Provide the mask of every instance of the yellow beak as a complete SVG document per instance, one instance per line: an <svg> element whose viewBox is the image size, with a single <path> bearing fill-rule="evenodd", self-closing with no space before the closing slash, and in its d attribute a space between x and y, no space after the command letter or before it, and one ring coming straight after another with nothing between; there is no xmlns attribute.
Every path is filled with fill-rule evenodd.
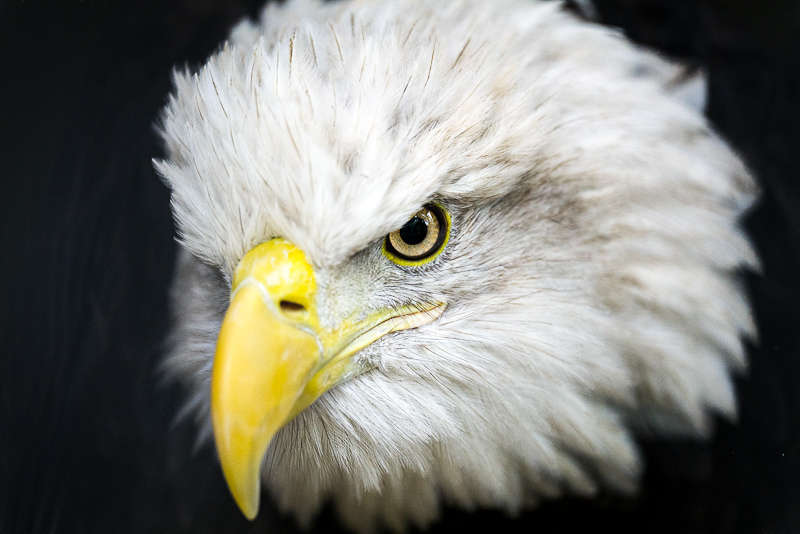
<svg viewBox="0 0 800 534"><path fill-rule="evenodd" d="M302 251L283 239L273 239L254 248L243 257L234 274L231 301L219 333L211 381L211 413L216 444L224 475L235 500L246 517L251 520L256 516L259 503L261 462L271 439L282 426L334 385L360 372L351 364L353 354L388 333L422 325L438 318L444 309L442 304L406 307L373 313L360 320L346 319L333 330L321 328L316 308L316 283L313 270Z"/></svg>

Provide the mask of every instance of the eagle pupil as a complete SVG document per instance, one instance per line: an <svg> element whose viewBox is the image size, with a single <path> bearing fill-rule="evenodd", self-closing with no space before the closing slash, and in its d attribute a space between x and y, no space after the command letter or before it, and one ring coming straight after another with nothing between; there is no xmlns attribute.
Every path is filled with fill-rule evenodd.
<svg viewBox="0 0 800 534"><path fill-rule="evenodd" d="M419 217L414 217L406 223L399 231L400 236L404 242L410 245L416 245L422 242L426 238L428 230L428 223Z"/></svg>

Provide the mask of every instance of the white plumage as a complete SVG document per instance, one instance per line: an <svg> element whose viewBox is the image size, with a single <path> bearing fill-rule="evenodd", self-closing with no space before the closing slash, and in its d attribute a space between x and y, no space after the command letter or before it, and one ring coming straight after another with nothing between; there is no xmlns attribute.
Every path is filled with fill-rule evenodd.
<svg viewBox="0 0 800 534"><path fill-rule="evenodd" d="M264 483L280 507L307 523L327 498L332 500L343 521L353 528L424 526L435 518L442 500L464 507L489 506L511 511L563 493L592 494L600 486L633 491L641 468L632 431L708 435L711 412L733 417L737 408L729 373L746 367L741 336L754 336L753 320L733 271L758 263L736 221L753 201L757 189L747 170L680 90L680 68L635 47L613 31L575 19L556 3L524 0L480 1L365 0L330 4L296 0L266 8L259 23L244 22L196 74L179 73L161 124L169 158L155 164L172 191L173 208L183 250L173 291L177 319L167 368L190 386L189 408L209 435L209 381L217 334L227 302L233 268L252 246L274 237L286 238L305 252L318 277L321 321L333 325L348 315L425 298L448 304L439 321L381 338L355 356L372 370L335 387L284 427L269 446L263 470ZM432 199L442 203L452 215L452 234L443 254L426 266L404 269L380 254L381 240Z"/></svg>

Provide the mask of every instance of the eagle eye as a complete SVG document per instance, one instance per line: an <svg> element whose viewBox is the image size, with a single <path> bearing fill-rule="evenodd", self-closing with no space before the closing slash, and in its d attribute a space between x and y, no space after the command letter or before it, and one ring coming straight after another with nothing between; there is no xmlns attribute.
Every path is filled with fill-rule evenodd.
<svg viewBox="0 0 800 534"><path fill-rule="evenodd" d="M420 265L432 260L443 250L449 236L450 219L449 215L443 207L437 204L428 204L421 209L407 222L399 229L387 235L384 242L383 249L384 254L392 261L401 265L412 266Z"/></svg>

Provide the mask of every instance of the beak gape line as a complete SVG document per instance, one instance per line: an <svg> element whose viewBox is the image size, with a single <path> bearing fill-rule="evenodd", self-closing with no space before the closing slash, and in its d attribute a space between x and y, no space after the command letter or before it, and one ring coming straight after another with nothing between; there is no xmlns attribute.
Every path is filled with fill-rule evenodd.
<svg viewBox="0 0 800 534"><path fill-rule="evenodd" d="M278 430L330 388L359 373L353 364L353 355L386 334L423 325L437 319L444 310L444 304L438 303L402 307L375 312L362 319L345 318L333 329L322 329L316 307L316 283L313 269L302 251L284 239L274 239L255 247L242 258L234 273L231 300L220 329L213 366L211 386L211 414L217 450L226 481L237 504L248 519L253 519L258 512L261 462L272 438Z"/></svg>

